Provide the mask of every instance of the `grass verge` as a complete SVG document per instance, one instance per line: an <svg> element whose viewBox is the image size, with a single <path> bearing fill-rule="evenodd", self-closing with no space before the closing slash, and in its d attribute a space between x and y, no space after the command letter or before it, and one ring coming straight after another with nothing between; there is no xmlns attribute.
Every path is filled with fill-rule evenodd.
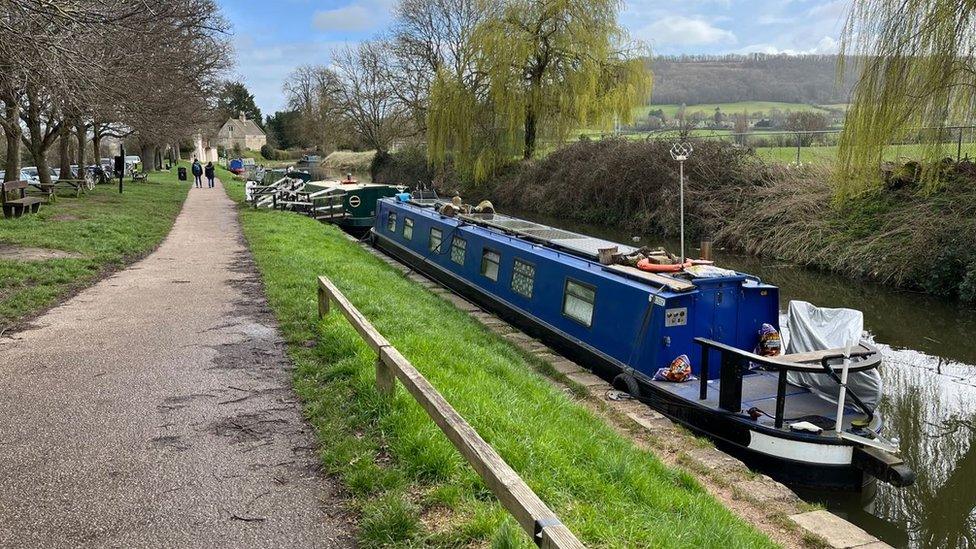
<svg viewBox="0 0 976 549"><path fill-rule="evenodd" d="M397 348L421 371L587 545L597 547L768 547L774 544L709 496L692 476L666 467L649 452L642 451L533 370L525 356L462 312L362 250L333 228L296 214L240 208L244 232L264 280L269 301L278 318L296 368L295 385L318 436L324 468L344 481L360 519L360 541L363 545L532 547L530 543L436 426L401 387L393 401L383 401L374 390L374 357L342 316L334 314L322 321L316 320L316 275L327 275ZM241 184L227 184L228 192L239 202L243 194Z"/></svg>
<svg viewBox="0 0 976 549"><path fill-rule="evenodd" d="M53 249L72 253L74 257L31 261L0 259L0 331L51 306L71 293L89 285L109 272L119 269L142 257L154 249L169 231L182 205L189 187L186 183L178 184L176 171L152 173L148 183L125 183L124 193L119 196L117 184L101 185L80 197L64 194L58 197L55 203L42 205L38 213L15 219L0 219L0 245Z"/></svg>

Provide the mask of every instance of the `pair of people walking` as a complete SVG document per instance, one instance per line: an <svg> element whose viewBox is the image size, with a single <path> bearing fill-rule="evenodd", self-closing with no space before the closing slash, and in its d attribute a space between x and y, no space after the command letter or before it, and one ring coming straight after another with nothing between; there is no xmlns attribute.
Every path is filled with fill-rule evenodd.
<svg viewBox="0 0 976 549"><path fill-rule="evenodd" d="M194 177L195 185L196 188L202 188L202 181L201 176L205 175L208 181L208 188L214 188L215 184L215 169L211 161L207 163L206 167L203 167L197 159L194 159L191 167L191 171Z"/></svg>

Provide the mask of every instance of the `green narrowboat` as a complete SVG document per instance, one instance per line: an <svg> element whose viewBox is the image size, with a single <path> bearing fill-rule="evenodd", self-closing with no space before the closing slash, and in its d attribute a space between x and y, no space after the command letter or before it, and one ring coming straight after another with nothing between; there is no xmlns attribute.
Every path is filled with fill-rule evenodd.
<svg viewBox="0 0 976 549"><path fill-rule="evenodd" d="M312 216L321 221L333 223L349 233L360 236L368 232L375 222L377 200L393 196L403 188L384 184L360 183L354 180L345 181L318 181L308 182L305 186L305 190L312 202Z"/></svg>

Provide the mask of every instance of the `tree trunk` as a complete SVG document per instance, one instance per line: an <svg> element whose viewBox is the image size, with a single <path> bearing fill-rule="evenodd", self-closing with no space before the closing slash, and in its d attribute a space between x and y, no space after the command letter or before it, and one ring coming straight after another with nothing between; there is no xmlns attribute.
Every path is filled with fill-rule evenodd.
<svg viewBox="0 0 976 549"><path fill-rule="evenodd" d="M74 179L70 168L71 162L69 146L70 142L68 133L63 132L61 137L58 141L59 165L59 178L68 179Z"/></svg>
<svg viewBox="0 0 976 549"><path fill-rule="evenodd" d="M143 172L148 172L155 171L155 158L154 154L155 150L153 146L148 144L141 145L141 154L140 154Z"/></svg>
<svg viewBox="0 0 976 549"><path fill-rule="evenodd" d="M175 161L178 162L182 161L180 146L179 142L175 142L173 146L174 154Z"/></svg>
<svg viewBox="0 0 976 549"><path fill-rule="evenodd" d="M536 121L536 115L531 107L527 107L526 110L524 126L524 142L523 159L527 160L533 157L536 147L536 136L537 132Z"/></svg>
<svg viewBox="0 0 976 549"><path fill-rule="evenodd" d="M6 138L6 160L4 166L5 176L4 181L14 181L20 179L20 164L21 142L22 135L9 133L7 125L11 128L20 128L19 111L19 105L15 102L7 103L4 115L7 123L4 127L4 131Z"/></svg>
<svg viewBox="0 0 976 549"><path fill-rule="evenodd" d="M51 175L47 155L47 149L39 144L32 144L29 148L38 171L38 177L41 184L52 184Z"/></svg>
<svg viewBox="0 0 976 549"><path fill-rule="evenodd" d="M97 122L93 129L93 139L94 163L97 164L101 164L101 143L102 137L97 127Z"/></svg>
<svg viewBox="0 0 976 549"><path fill-rule="evenodd" d="M79 167L79 176L85 168L87 164L86 158L87 138L87 126L85 123L78 121L75 126L75 135L76 137L78 150L77 155L77 163Z"/></svg>

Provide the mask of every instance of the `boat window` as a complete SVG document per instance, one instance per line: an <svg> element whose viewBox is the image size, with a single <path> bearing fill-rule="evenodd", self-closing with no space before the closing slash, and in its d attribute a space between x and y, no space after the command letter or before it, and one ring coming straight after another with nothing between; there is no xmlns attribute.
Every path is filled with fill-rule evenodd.
<svg viewBox="0 0 976 549"><path fill-rule="evenodd" d="M429 235L429 250L433 252L439 253L442 240L442 233L441 229L437 228L431 228Z"/></svg>
<svg viewBox="0 0 976 549"><path fill-rule="evenodd" d="M578 282L567 278L564 293L563 314L568 317L581 323L588 327L592 326L592 320L595 302L595 287Z"/></svg>
<svg viewBox="0 0 976 549"><path fill-rule="evenodd" d="M452 241L451 260L457 264L462 265L464 264L466 253L466 241L459 237L455 236Z"/></svg>
<svg viewBox="0 0 976 549"><path fill-rule="evenodd" d="M413 227L414 223L412 218L405 217L404 222L403 232L404 238L408 240L412 239Z"/></svg>
<svg viewBox="0 0 976 549"><path fill-rule="evenodd" d="M520 259L515 259L511 283L511 287L514 292L527 298L531 298L533 293L534 279L535 270L533 265Z"/></svg>
<svg viewBox="0 0 976 549"><path fill-rule="evenodd" d="M395 212L390 212L388 216L387 224L387 228L388 232L395 233L396 231L397 216Z"/></svg>
<svg viewBox="0 0 976 549"><path fill-rule="evenodd" d="M486 248L483 251L481 266L481 274L493 281L497 281L500 261L500 254L493 250Z"/></svg>

